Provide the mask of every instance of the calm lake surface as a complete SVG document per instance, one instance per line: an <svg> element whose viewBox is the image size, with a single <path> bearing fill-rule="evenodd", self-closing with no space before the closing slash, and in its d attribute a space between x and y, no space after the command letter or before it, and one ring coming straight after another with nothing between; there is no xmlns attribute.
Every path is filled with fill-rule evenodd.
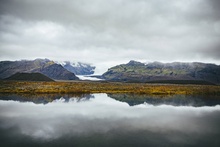
<svg viewBox="0 0 220 147"><path fill-rule="evenodd" d="M46 146L107 146L111 147L120 146L206 146L220 146L220 101L219 97L173 96L168 96L164 97L160 96L155 97L143 95L121 94L94 94L90 95L0 95L0 146Z"/></svg>

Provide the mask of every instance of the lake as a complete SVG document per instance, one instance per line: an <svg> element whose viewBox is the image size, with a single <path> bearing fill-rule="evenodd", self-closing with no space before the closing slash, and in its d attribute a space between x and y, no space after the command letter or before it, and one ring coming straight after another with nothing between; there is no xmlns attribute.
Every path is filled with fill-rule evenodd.
<svg viewBox="0 0 220 147"><path fill-rule="evenodd" d="M154 96L127 94L81 94L77 95L0 95L0 146L46 146L107 146L111 147L116 146L196 146L220 146L220 101L219 97L195 96L184 96L180 95L168 96Z"/></svg>

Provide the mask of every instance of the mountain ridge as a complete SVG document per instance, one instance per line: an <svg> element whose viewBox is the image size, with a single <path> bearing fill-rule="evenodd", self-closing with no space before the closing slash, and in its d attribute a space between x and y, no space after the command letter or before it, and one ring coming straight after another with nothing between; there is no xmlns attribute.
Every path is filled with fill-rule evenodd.
<svg viewBox="0 0 220 147"><path fill-rule="evenodd" d="M79 80L79 78L75 76L75 74L70 72L60 65L55 63L54 61L47 59L37 59L33 60L29 60L11 61L1 61L0 64L0 79L4 79L14 74L19 72L28 73L34 73L38 72L47 76L50 78L57 80Z"/></svg>
<svg viewBox="0 0 220 147"><path fill-rule="evenodd" d="M205 81L217 84L220 84L220 66L218 65L207 63L209 64L198 62L194 62L188 63L184 62L162 63L161 62L143 63L136 61L132 60L126 64L123 64L117 65L108 69L108 71L103 74L102 77L103 78L110 81L114 81L135 82L142 82L170 80L194 80Z"/></svg>

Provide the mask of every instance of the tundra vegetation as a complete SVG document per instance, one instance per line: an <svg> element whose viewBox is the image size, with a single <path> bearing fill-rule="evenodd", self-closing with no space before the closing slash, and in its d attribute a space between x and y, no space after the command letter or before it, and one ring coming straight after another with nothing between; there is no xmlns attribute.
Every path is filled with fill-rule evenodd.
<svg viewBox="0 0 220 147"><path fill-rule="evenodd" d="M93 81L77 81L71 82L67 81L49 82L42 82L20 81L0 81L0 93L18 93L22 94L26 93L31 94L50 94L54 93L59 94L74 94L79 93L83 94L100 93L107 93L111 94L122 93L127 93L155 95L207 95L220 96L220 85L197 85L165 84L161 84L139 83L133 83L113 82L109 82L101 81L97 82Z"/></svg>

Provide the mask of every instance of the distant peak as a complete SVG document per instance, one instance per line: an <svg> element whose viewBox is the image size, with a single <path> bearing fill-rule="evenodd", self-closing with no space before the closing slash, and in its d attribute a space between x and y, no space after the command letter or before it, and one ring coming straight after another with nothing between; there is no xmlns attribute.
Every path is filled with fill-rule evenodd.
<svg viewBox="0 0 220 147"><path fill-rule="evenodd" d="M127 65L142 65L143 63L133 60L130 60L128 64L127 62Z"/></svg>
<svg viewBox="0 0 220 147"><path fill-rule="evenodd" d="M46 58L45 59L39 58L37 58L33 61L45 61L47 62L52 61Z"/></svg>

